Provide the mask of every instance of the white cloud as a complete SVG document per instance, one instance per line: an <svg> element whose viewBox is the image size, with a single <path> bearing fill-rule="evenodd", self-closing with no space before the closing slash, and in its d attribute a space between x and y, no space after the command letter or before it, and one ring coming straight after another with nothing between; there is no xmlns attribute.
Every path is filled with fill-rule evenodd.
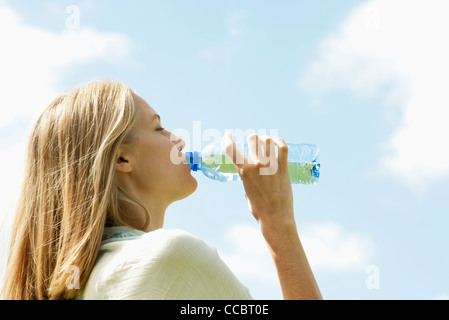
<svg viewBox="0 0 449 320"><path fill-rule="evenodd" d="M221 254L222 258L238 277L244 279L256 279L267 284L277 284L277 276L276 271L264 239L261 233L257 227L242 225L236 225L226 232L226 239L232 244L233 248L231 252Z"/></svg>
<svg viewBox="0 0 449 320"><path fill-rule="evenodd" d="M61 26L62 34L56 34L49 31L24 24L19 15L8 7L0 4L0 40L2 47L0 54L0 87L2 91L0 103L2 114L0 118L0 127L11 123L14 119L21 115L27 115L36 116L56 93L54 87L60 70L64 67L97 59L109 61L116 61L127 54L131 43L127 38L121 35L112 33L99 33L92 29L82 28L73 31L67 30L65 26Z"/></svg>
<svg viewBox="0 0 449 320"><path fill-rule="evenodd" d="M112 63L120 61L129 54L131 43L125 36L113 33L100 33L92 29L82 27L78 30L70 31L61 26L63 32L60 34L25 24L18 13L6 6L5 2L0 2L0 41L1 45L0 56L0 108L1 112L0 125L3 134L20 124L24 128L23 119L34 119L45 107L57 93L56 81L61 78L62 68L70 67L77 63L85 63L100 59ZM0 182L0 235L0 283L3 279L3 264L6 260L6 246L14 207L21 181L21 175L25 150L26 131L20 136L16 135L7 137L15 142L0 146ZM1 141L7 141L4 136Z"/></svg>
<svg viewBox="0 0 449 320"><path fill-rule="evenodd" d="M346 233L336 222L326 222L310 225L300 229L300 238L312 269L322 271L344 271L365 268L374 255L374 245L369 236L355 233ZM242 225L236 225L226 232L226 237L233 246L231 251L221 254L223 259L240 279L255 279L266 284L277 285L278 281L277 274L266 244L261 233L257 227Z"/></svg>
<svg viewBox="0 0 449 320"><path fill-rule="evenodd" d="M400 0L396 1L380 0L373 0L356 7L341 25L339 29L325 38L320 45L319 59L311 63L307 71L300 82L302 88L315 94L320 94L337 89L348 89L359 96L370 96L384 92L384 87L389 86L389 91L385 99L386 105L391 108L398 104L402 107L404 117L390 138L385 144L385 150L380 159L381 170L386 171L416 190L424 189L433 182L449 176L449 149L446 141L449 136L449 127L446 122L449 117L449 98L447 94L449 67L449 45L447 41L449 2L442 0L433 0L424 2L417 0Z"/></svg>
<svg viewBox="0 0 449 320"><path fill-rule="evenodd" d="M374 245L369 236L355 233L350 233L344 232L340 226L334 222L327 222L319 224L311 225L304 228L300 235L301 241L312 268L323 270L335 270L339 271L346 270L351 270L366 267L373 255Z"/></svg>

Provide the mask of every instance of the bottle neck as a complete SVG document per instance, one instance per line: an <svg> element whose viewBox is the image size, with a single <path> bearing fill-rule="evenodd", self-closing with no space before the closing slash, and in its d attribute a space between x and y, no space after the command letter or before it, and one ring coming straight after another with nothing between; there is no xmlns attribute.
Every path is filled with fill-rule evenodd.
<svg viewBox="0 0 449 320"><path fill-rule="evenodd" d="M202 157L201 152L195 151L193 152L187 152L185 153L186 157L186 163L190 166L192 171L196 171L201 170L202 166Z"/></svg>

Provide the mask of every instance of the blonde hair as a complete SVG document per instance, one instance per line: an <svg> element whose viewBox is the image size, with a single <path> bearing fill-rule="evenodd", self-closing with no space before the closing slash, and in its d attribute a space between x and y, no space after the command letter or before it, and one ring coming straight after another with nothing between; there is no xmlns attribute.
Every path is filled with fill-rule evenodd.
<svg viewBox="0 0 449 320"><path fill-rule="evenodd" d="M137 112L133 97L133 91L126 85L113 81L96 81L66 93L55 99L45 110L33 127L28 146L23 185L16 211L4 284L2 292L5 299L74 299L79 292L67 285L75 267L78 271L80 289L84 286L94 265L105 226L126 225L120 214L121 209L127 203L132 203L141 207L147 214L144 229L149 225L149 215L142 205L118 185L115 173L115 166L117 151L120 144L126 143L137 120Z"/></svg>

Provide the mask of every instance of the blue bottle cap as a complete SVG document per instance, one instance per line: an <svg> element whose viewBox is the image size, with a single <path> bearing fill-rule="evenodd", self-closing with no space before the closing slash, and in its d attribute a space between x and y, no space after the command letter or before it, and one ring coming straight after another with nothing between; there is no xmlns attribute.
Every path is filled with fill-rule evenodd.
<svg viewBox="0 0 449 320"><path fill-rule="evenodd" d="M186 157L186 161L189 165L193 171L201 170L202 166L202 157L200 152L194 151L196 152L187 152L185 153Z"/></svg>

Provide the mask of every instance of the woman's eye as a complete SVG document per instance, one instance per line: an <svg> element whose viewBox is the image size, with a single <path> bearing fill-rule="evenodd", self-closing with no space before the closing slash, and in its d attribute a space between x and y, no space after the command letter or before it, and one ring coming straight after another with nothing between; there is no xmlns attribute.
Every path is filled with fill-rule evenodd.
<svg viewBox="0 0 449 320"><path fill-rule="evenodd" d="M159 127L158 129L157 127L157 131L163 131L166 129L162 127Z"/></svg>

